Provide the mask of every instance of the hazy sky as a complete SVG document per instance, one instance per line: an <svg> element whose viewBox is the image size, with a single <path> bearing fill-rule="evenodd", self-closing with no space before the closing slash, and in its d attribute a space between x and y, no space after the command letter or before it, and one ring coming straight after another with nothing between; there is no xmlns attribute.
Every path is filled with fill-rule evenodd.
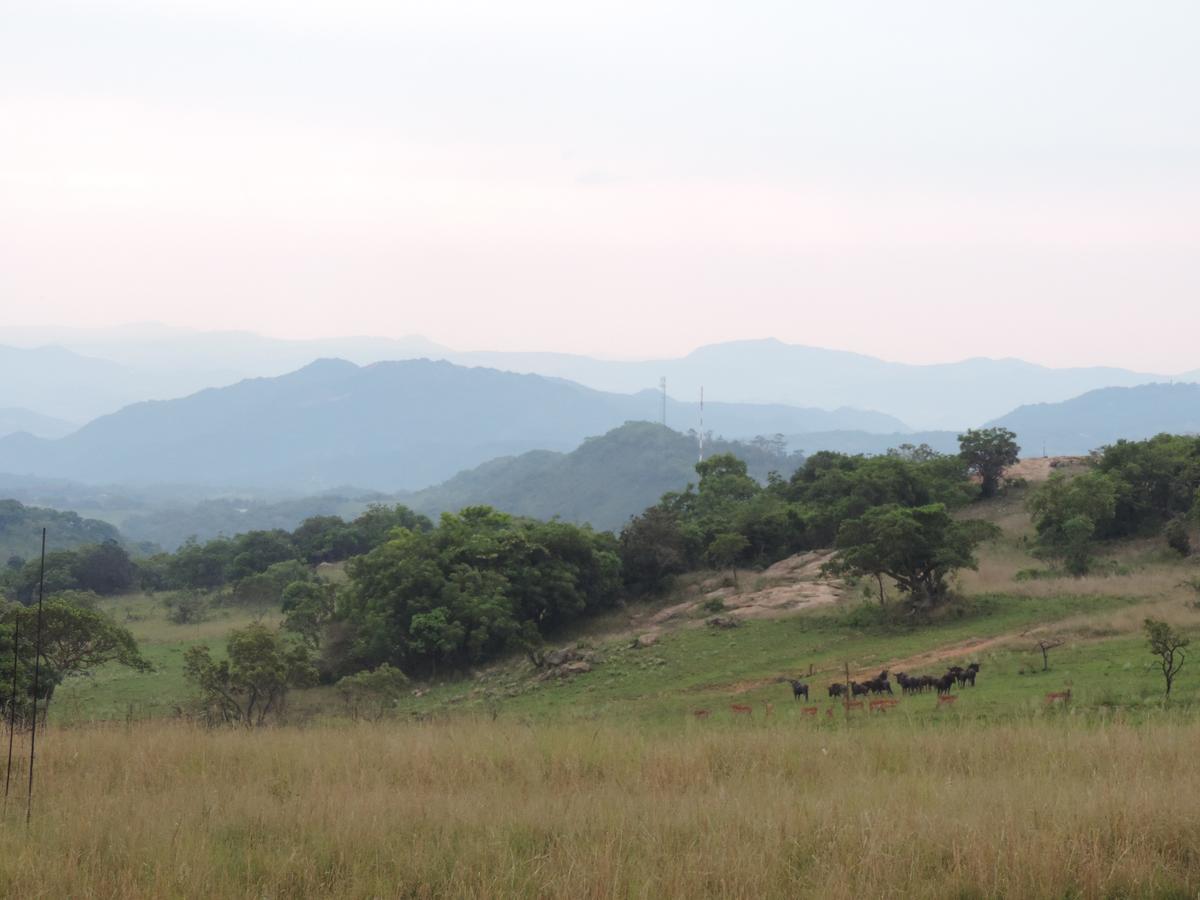
<svg viewBox="0 0 1200 900"><path fill-rule="evenodd" d="M625 356L678 354L706 342L765 335L916 362L1012 354L1051 364L1110 363L1169 373L1200 366L1200 7L1193 2L1115 3L1094 0L779 2L492 0L413 3L402 0L0 0L0 324L102 324L144 320L295 336L420 333L460 349L551 349Z"/></svg>

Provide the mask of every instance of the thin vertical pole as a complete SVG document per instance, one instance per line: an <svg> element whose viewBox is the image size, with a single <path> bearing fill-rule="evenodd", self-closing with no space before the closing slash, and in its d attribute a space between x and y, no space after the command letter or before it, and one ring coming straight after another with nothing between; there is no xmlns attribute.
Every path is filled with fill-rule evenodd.
<svg viewBox="0 0 1200 900"><path fill-rule="evenodd" d="M844 708L846 720L849 721L850 711L850 705L853 696L848 661L844 661L845 671L845 706Z"/></svg>
<svg viewBox="0 0 1200 900"><path fill-rule="evenodd" d="M14 618L13 665L12 682L9 705L9 736L4 797L4 811L6 812L11 780L13 749L14 745L16 701L18 674L19 644L19 630L20 616L18 611Z"/></svg>
<svg viewBox="0 0 1200 900"><path fill-rule="evenodd" d="M33 680L32 703L33 708L28 788L26 825L28 826L31 819L34 776L34 768L38 712L38 700L43 613L46 529L42 530L42 548L38 595L38 610L35 643L35 667Z"/></svg>

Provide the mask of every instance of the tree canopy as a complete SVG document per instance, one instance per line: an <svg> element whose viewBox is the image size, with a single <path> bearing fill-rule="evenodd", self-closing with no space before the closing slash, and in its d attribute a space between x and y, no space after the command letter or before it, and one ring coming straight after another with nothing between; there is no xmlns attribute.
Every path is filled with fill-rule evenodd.
<svg viewBox="0 0 1200 900"><path fill-rule="evenodd" d="M1005 469L1018 462L1020 449L1014 433L1001 427L968 430L959 436L960 454L967 467L981 479L980 493L986 498L993 496L998 489Z"/></svg>
<svg viewBox="0 0 1200 900"><path fill-rule="evenodd" d="M836 557L830 568L836 572L857 575L887 575L904 591L913 607L927 609L939 604L946 598L949 589L948 578L956 570L976 567L975 549L982 541L998 534L998 529L989 523L971 520L958 522L941 503L912 508L890 504L869 509L861 516L843 523L838 532Z"/></svg>

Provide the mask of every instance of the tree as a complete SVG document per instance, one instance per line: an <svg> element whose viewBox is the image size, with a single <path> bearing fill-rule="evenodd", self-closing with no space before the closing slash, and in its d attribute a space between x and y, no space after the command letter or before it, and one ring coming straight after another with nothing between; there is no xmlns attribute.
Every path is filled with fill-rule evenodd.
<svg viewBox="0 0 1200 900"><path fill-rule="evenodd" d="M262 725L269 715L282 709L289 690L314 684L317 674L306 647L288 642L279 634L257 623L230 632L227 643L227 659L215 661L208 646L201 645L190 648L184 658L186 677L196 685L210 714L227 723L237 723L249 727Z"/></svg>
<svg viewBox="0 0 1200 900"><path fill-rule="evenodd" d="M335 586L314 580L291 582L282 592L282 608L285 615L282 627L299 635L311 646L315 648L319 645L322 631L333 617L336 592Z"/></svg>
<svg viewBox="0 0 1200 900"><path fill-rule="evenodd" d="M143 673L153 668L141 655L132 634L104 613L92 607L70 602L70 597L56 596L45 600L43 607L41 640L42 660L38 700L48 704L57 686L64 678L86 674L105 664L115 663ZM14 626L18 626L21 638L19 670L33 672L38 618L37 607L9 603L0 612L0 623L10 634Z"/></svg>
<svg viewBox="0 0 1200 900"><path fill-rule="evenodd" d="M742 534L734 532L726 532L715 537L708 547L707 554L714 566L718 568L730 568L732 573L734 588L738 586L736 563L740 556L750 544Z"/></svg>
<svg viewBox="0 0 1200 900"><path fill-rule="evenodd" d="M1117 487L1113 478L1100 472L1091 472L1069 479L1057 473L1032 493L1027 503L1037 532L1035 553L1040 557L1060 560L1071 574L1079 576L1087 573L1091 566L1094 537L1109 530L1116 505Z"/></svg>
<svg viewBox="0 0 1200 900"><path fill-rule="evenodd" d="M1038 641L1037 646L1043 657L1043 671L1048 671L1048 651L1063 645L1066 642L1062 639L1044 639Z"/></svg>
<svg viewBox="0 0 1200 900"><path fill-rule="evenodd" d="M622 575L627 586L636 591L660 591L671 577L687 571L687 550L677 514L658 506L646 510L642 515L632 518L622 530L619 539L619 552L622 564Z"/></svg>
<svg viewBox="0 0 1200 900"><path fill-rule="evenodd" d="M907 596L913 608L930 608L942 602L948 594L948 578L955 570L977 566L974 551L981 542L997 535L1000 529L982 521L956 521L941 503L911 509L893 504L870 509L860 517L843 523L838 533L837 553L829 567L833 573L890 577Z"/></svg>
<svg viewBox="0 0 1200 900"><path fill-rule="evenodd" d="M1166 688L1165 695L1169 698L1173 683L1185 660L1183 649L1191 641L1177 632L1166 622L1146 617L1144 623L1144 628L1148 638L1150 652L1159 657L1159 665L1164 676Z"/></svg>
<svg viewBox="0 0 1200 900"><path fill-rule="evenodd" d="M116 663L144 673L153 667L141 655L135 639L127 629L119 625L106 614L94 608L74 604L58 597L51 597L44 602L42 632L42 655L62 677L89 672L104 664ZM33 636L37 629L38 611L36 607L8 605L0 616L0 620L9 625L18 620L21 633Z"/></svg>
<svg viewBox="0 0 1200 900"><path fill-rule="evenodd" d="M78 587L104 595L116 594L131 588L135 580L136 567L126 551L115 541L106 541L100 544L83 547L77 550L71 572Z"/></svg>
<svg viewBox="0 0 1200 900"><path fill-rule="evenodd" d="M296 559L297 551L288 533L281 530L251 531L240 535L234 539L234 548L229 576L235 580L266 571L273 564Z"/></svg>
<svg viewBox="0 0 1200 900"><path fill-rule="evenodd" d="M958 436L960 447L960 455L970 470L981 478L981 495L986 498L993 497L998 488L1005 469L1018 461L1020 448L1016 442L1014 433L1005 428L996 427L981 429L971 429Z"/></svg>
<svg viewBox="0 0 1200 900"><path fill-rule="evenodd" d="M366 709L371 718L378 721L389 707L395 705L402 695L408 679L403 672L385 663L374 669L343 677L334 685L354 720Z"/></svg>

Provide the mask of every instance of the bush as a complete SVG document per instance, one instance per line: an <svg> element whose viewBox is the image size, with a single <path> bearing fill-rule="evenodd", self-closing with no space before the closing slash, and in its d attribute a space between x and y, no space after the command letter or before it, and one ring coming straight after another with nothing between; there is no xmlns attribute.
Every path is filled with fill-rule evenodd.
<svg viewBox="0 0 1200 900"><path fill-rule="evenodd" d="M1168 546L1181 556L1187 557L1191 554L1191 543L1186 518L1181 515L1177 515L1169 521L1165 528L1164 533Z"/></svg>
<svg viewBox="0 0 1200 900"><path fill-rule="evenodd" d="M163 602L167 609L167 618L171 623L179 625L195 624L204 620L208 613L208 604L202 593L193 591L175 595L165 598Z"/></svg>

